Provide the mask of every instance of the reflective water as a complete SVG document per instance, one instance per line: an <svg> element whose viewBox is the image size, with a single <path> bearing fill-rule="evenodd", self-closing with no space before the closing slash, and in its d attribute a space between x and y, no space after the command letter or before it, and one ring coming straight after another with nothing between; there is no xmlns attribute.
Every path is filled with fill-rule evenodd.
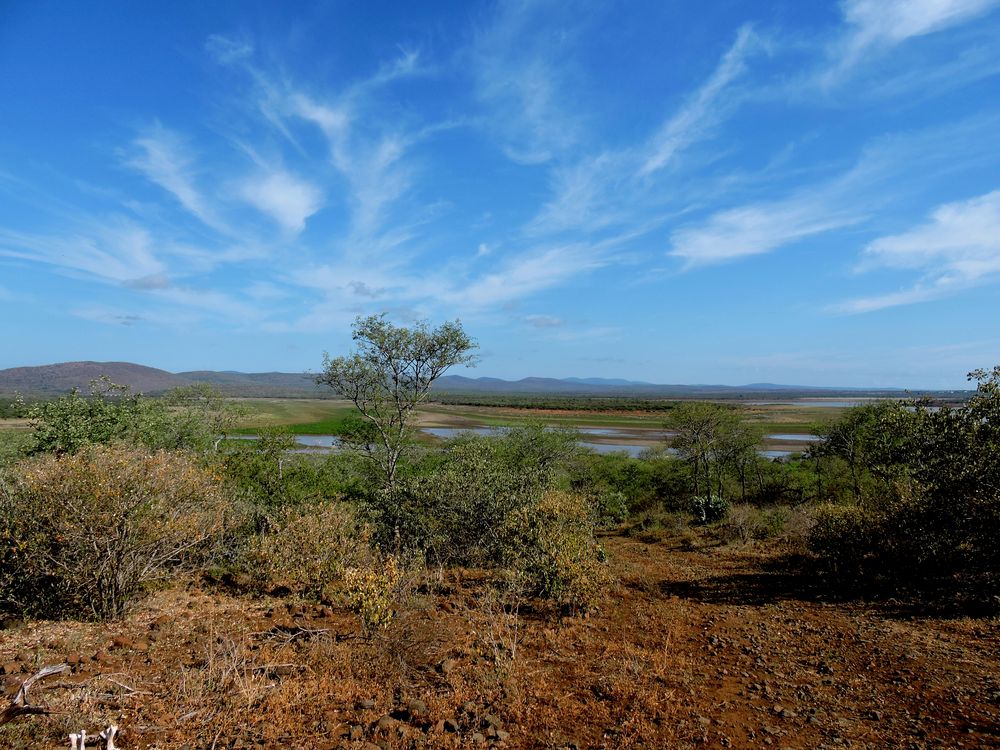
<svg viewBox="0 0 1000 750"><path fill-rule="evenodd" d="M814 435L808 434L791 434L780 433L776 434L770 434L766 436L769 439L782 442L820 442L822 439Z"/></svg>

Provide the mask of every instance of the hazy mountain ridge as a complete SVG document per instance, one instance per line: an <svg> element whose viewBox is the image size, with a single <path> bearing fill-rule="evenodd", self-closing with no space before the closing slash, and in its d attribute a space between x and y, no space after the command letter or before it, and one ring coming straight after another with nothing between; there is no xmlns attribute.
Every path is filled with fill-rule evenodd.
<svg viewBox="0 0 1000 750"><path fill-rule="evenodd" d="M107 375L114 382L131 386L137 392L156 394L195 383L210 383L229 395L246 396L331 396L331 390L314 382L315 374L279 372L247 373L232 371L189 371L176 373L132 363L82 361L0 370L0 394L55 395L68 392L75 387L87 393L91 380ZM760 395L767 398L806 394L816 396L902 395L902 389L831 388L763 383L734 386L703 384L662 384L607 378L557 378L529 377L514 381L490 377L471 378L458 375L447 375L437 381L434 388L437 392L455 394L545 394L571 396L624 396L652 398L709 396L727 397Z"/></svg>

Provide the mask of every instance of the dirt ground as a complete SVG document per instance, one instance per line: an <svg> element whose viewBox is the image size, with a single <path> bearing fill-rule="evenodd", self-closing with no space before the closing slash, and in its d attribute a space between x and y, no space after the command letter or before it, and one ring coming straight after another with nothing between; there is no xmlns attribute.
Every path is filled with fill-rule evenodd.
<svg viewBox="0 0 1000 750"><path fill-rule="evenodd" d="M73 670L34 687L29 698L56 711L50 716L22 718L0 729L0 747L65 748L67 732L119 724L121 748L471 748L990 748L1000 746L1000 624L996 620L944 619L916 615L900 606L824 601L805 579L782 572L757 548L683 550L670 540L651 543L618 536L603 539L618 583L590 617L561 619L541 604L506 610L477 571L446 571L443 581L419 591L386 632L366 639L355 615L336 606L243 596L221 585L193 582L154 594L125 622L103 625L72 623L10 623L0 633L0 662L9 695L38 666L67 660Z"/></svg>

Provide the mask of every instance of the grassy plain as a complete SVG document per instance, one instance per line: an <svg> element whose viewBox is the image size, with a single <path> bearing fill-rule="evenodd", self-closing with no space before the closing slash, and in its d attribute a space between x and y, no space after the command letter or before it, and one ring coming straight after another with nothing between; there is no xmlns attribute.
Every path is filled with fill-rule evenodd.
<svg viewBox="0 0 1000 750"><path fill-rule="evenodd" d="M445 404L433 402L420 407L415 417L419 427L471 428L512 426L534 420L553 425L574 428L613 428L640 438L652 439L649 432L662 430L670 413L659 402L646 410L630 402L629 408L618 409L608 403L603 410L595 411L591 404L573 408L571 403L562 408L530 408L506 406ZM247 411L239 426L238 433L251 434L268 427L280 427L294 435L341 434L348 418L357 412L348 401L323 399L246 399L239 402ZM844 408L819 406L809 401L791 404L733 404L764 436L772 433L809 434L816 428L830 423L843 413ZM764 439L769 447L801 449L803 444Z"/></svg>
<svg viewBox="0 0 1000 750"><path fill-rule="evenodd" d="M293 434L311 435L324 434L339 434L344 428L347 419L358 411L346 400L315 399L262 399L241 399L237 403L247 411L235 432L243 434L252 434L263 428L280 427Z"/></svg>

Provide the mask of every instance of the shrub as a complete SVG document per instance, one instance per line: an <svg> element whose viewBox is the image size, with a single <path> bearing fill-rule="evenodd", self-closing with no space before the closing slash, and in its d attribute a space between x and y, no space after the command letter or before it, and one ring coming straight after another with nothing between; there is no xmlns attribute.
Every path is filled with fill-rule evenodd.
<svg viewBox="0 0 1000 750"><path fill-rule="evenodd" d="M348 607L359 615L365 632L370 635L389 626L395 616L398 588L403 578L401 566L396 556L388 556L372 565L350 568L345 571L343 592Z"/></svg>
<svg viewBox="0 0 1000 750"><path fill-rule="evenodd" d="M223 525L223 504L218 480L186 455L163 452L152 453L119 446L90 446L71 456L44 456L15 464L0 490L0 546L0 601L34 615L53 617L91 616L104 619L120 616L134 597L150 583L165 576L198 552Z"/></svg>
<svg viewBox="0 0 1000 750"><path fill-rule="evenodd" d="M347 569L359 565L369 554L367 529L360 524L351 508L341 502L324 502L283 508L265 517L260 531L249 538L236 556L235 567L247 576L256 588L264 590L285 587L302 595L318 597L328 593L332 584L339 582Z"/></svg>
<svg viewBox="0 0 1000 750"><path fill-rule="evenodd" d="M513 515L504 531L504 545L508 569L523 579L531 593L554 600L571 613L590 610L611 580L603 563L604 554L594 537L594 528L589 505L584 497L569 492L549 491L536 503L520 509Z"/></svg>
<svg viewBox="0 0 1000 750"><path fill-rule="evenodd" d="M726 539L744 542L759 540L772 539L782 534L793 512L785 506L770 508L758 508L749 504L738 504L731 507L722 522L721 529L722 534Z"/></svg>
<svg viewBox="0 0 1000 750"><path fill-rule="evenodd" d="M596 493L591 500L596 522L602 526L615 526L625 521L629 515L628 499L623 492L612 490Z"/></svg>
<svg viewBox="0 0 1000 750"><path fill-rule="evenodd" d="M857 505L839 505L827 504L816 508L815 522L808 536L808 548L821 559L828 570L843 584L854 587L861 577L877 568L871 564L876 558L880 545L877 541L881 536L879 518L869 510Z"/></svg>
<svg viewBox="0 0 1000 750"><path fill-rule="evenodd" d="M707 496L697 496L691 499L691 511L696 523L701 524L706 524L718 522L724 518L729 508L729 502L720 496L712 494Z"/></svg>

